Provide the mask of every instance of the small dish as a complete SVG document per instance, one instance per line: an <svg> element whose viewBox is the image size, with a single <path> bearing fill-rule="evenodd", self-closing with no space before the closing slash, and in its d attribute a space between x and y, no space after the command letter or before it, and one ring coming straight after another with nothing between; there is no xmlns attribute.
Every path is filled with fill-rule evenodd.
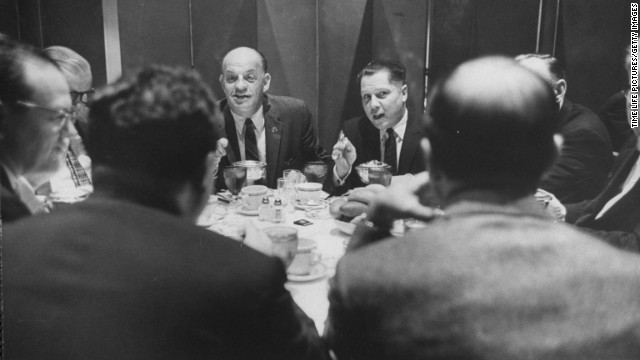
<svg viewBox="0 0 640 360"><path fill-rule="evenodd" d="M259 210L257 209L253 210L249 209L247 209L244 207L241 208L237 210L238 213L243 215L250 216L258 216L259 212Z"/></svg>
<svg viewBox="0 0 640 360"><path fill-rule="evenodd" d="M303 252L312 250L316 248L318 243L314 240L307 238L302 237L298 239L298 244L297 251L299 252Z"/></svg>
<svg viewBox="0 0 640 360"><path fill-rule="evenodd" d="M327 206L327 201L325 200L320 200L319 204L311 205L301 204L300 200L296 200L295 203L295 208L306 211L310 210L321 209Z"/></svg>
<svg viewBox="0 0 640 360"><path fill-rule="evenodd" d="M309 274L301 275L287 274L288 280L292 282L307 282L317 280L322 278L326 276L328 272L326 267L327 266L320 262L314 265Z"/></svg>
<svg viewBox="0 0 640 360"><path fill-rule="evenodd" d="M356 226L356 224L350 222L346 222L335 219L334 220L337 228L342 232L349 235L352 235L355 230Z"/></svg>
<svg viewBox="0 0 640 360"><path fill-rule="evenodd" d="M216 205L209 205L204 209L202 213L198 218L196 224L199 226L208 228L218 221L224 218L227 214L227 210L224 206Z"/></svg>

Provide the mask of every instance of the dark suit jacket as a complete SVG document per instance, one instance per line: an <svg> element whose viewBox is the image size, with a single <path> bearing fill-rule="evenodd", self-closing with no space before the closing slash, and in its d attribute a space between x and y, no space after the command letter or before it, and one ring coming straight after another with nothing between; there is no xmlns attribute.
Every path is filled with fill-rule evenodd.
<svg viewBox="0 0 640 360"><path fill-rule="evenodd" d="M312 122L312 118L306 104L301 100L289 97L270 95L266 94L263 103L263 109L265 124L267 174L267 187L276 188L278 178L283 176L283 170L291 168L302 170L306 162L319 159L326 159L327 155L320 145ZM225 98L221 103L224 116L224 135L230 141L227 150L227 156L221 160L220 169L241 159L235 123ZM218 181L218 189L225 188L223 179L219 170Z"/></svg>
<svg viewBox="0 0 640 360"><path fill-rule="evenodd" d="M567 212L566 221L574 224L613 245L630 251L640 251L640 183L636 183L631 190L612 207L599 219L594 219L608 201L619 193L626 179L638 158L639 154L635 147L629 147L619 155L619 168L615 168L612 176L604 189L592 200L566 205Z"/></svg>
<svg viewBox="0 0 640 360"><path fill-rule="evenodd" d="M342 130L346 136L354 146L357 153L357 157L353 165L353 168L343 187L350 188L364 186L355 170L355 166L374 160L381 160L380 145L380 131L372 125L370 120L365 116L348 120L344 122ZM397 173L399 175L410 173L415 174L425 170L425 161L420 148L420 141L425 135L419 120L409 115L407 125L403 139Z"/></svg>
<svg viewBox="0 0 640 360"><path fill-rule="evenodd" d="M612 145L614 151L620 151L628 137L634 135L627 120L626 103L626 99L622 90L613 95L604 103L599 111L599 116L607 128L611 139Z"/></svg>
<svg viewBox="0 0 640 360"><path fill-rule="evenodd" d="M3 249L4 353L7 359L257 359L282 359L323 358L320 341L312 321L299 310L284 286L286 275L281 261L263 255L234 241L161 211L125 201L105 198L96 193L86 202L55 211L50 214L17 221L4 228Z"/></svg>
<svg viewBox="0 0 640 360"><path fill-rule="evenodd" d="M3 167L0 166L0 218L4 224L26 217L33 215L28 208L20 199L11 186L8 176Z"/></svg>
<svg viewBox="0 0 640 360"><path fill-rule="evenodd" d="M637 359L640 349L640 306L637 300L640 295L640 262L635 255L619 251L564 224L555 223L545 218L532 200L498 206L480 201L462 201L445 209L446 217L435 220L424 229L399 238L387 238L371 244L366 238L378 236L359 226L352 240L360 240L361 247L351 248L338 264L335 277L331 281L329 318L326 329L327 340L339 360L352 359L543 359L547 360L618 359Z"/></svg>
<svg viewBox="0 0 640 360"><path fill-rule="evenodd" d="M541 181L539 187L552 193L563 203L577 202L595 197L604 186L613 162L613 154L608 131L597 115L585 107L574 103L566 98L560 111L560 132L565 139L559 156L552 168L546 172Z"/></svg>

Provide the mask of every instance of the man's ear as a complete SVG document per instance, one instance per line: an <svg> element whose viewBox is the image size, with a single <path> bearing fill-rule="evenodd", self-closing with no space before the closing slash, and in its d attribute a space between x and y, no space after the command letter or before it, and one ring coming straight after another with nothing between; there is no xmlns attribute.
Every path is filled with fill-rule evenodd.
<svg viewBox="0 0 640 360"><path fill-rule="evenodd" d="M567 88L567 84L566 80L562 79L560 79L555 83L553 87L554 95L556 102L560 104L563 100L566 94Z"/></svg>
<svg viewBox="0 0 640 360"><path fill-rule="evenodd" d="M407 84L404 84L401 89L402 99L403 97L403 102L405 102L406 104L408 97L408 88Z"/></svg>
<svg viewBox="0 0 640 360"><path fill-rule="evenodd" d="M269 89L270 85L271 77L269 73L265 73L265 74L263 78L263 92L265 92Z"/></svg>

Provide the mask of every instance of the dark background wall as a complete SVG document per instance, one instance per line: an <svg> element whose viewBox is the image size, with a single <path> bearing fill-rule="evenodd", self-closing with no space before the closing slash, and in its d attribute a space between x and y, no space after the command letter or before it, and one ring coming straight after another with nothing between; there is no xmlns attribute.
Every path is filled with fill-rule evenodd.
<svg viewBox="0 0 640 360"><path fill-rule="evenodd" d="M358 87L355 81L356 73L373 58L399 59L407 67L410 99L408 105L414 117L422 112L426 73L430 87L460 62L480 55L499 54L510 56L536 51L537 44L541 52L553 53L566 63L569 88L567 96L596 110L606 99L626 83L622 60L624 48L628 43L629 0L431 0L431 9L428 1L394 0L58 0L0 0L0 30L37 46L66 45L83 54L92 64L96 86L106 83L103 12L105 2L117 6L122 71L126 73L143 64L151 62L193 67L210 83L217 97L224 96L218 82L221 58L227 50L240 45L257 47L267 56L273 80L270 92L302 98L307 102L316 120L322 144L331 148L343 120L361 113ZM430 67L425 70L427 18L431 18ZM542 6L541 31L538 39L538 18Z"/></svg>

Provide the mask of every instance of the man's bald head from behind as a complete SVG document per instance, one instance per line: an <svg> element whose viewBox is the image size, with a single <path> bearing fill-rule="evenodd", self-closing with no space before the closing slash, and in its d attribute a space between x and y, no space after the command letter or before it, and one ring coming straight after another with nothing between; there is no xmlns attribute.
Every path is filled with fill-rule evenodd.
<svg viewBox="0 0 640 360"><path fill-rule="evenodd" d="M557 130L557 109L550 87L537 75L505 57L486 57L464 63L438 85L431 96L427 132L432 151L431 160L432 166L441 171L449 178L484 187L508 189L520 195L533 192L541 175L552 162L557 152L553 137Z"/></svg>

